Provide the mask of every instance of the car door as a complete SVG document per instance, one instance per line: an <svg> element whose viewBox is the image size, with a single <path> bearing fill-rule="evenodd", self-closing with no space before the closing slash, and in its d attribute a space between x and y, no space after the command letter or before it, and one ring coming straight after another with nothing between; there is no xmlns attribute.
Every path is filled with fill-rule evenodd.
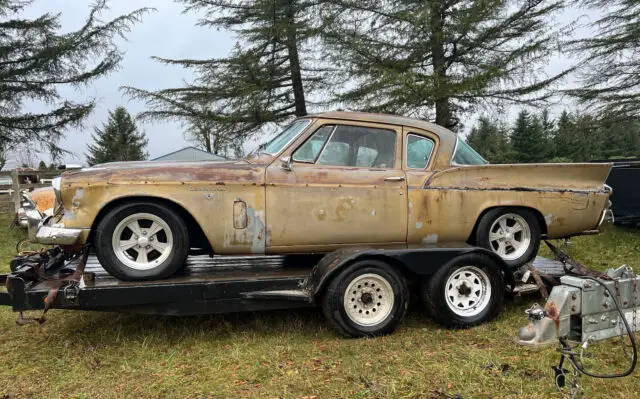
<svg viewBox="0 0 640 399"><path fill-rule="evenodd" d="M431 207L425 206L430 196L439 195L432 190L425 190L426 181L435 173L432 169L439 147L439 137L433 133L418 129L404 127L404 154L403 167L406 174L408 190L408 217L407 240L408 246L422 246L426 244L436 244L439 240L439 235L448 227L443 228L434 226L432 222L435 210ZM446 201L442 201L442 206L447 206ZM451 219L451 224L455 226L455 221ZM460 216L456 211L456 218Z"/></svg>
<svg viewBox="0 0 640 399"><path fill-rule="evenodd" d="M267 251L272 253L283 252L326 251L348 245L367 244L378 246L402 246L406 245L407 213L407 192L406 177L401 167L402 127L372 123L326 120L319 120L312 128L312 132L303 143L296 143L282 155L291 159L290 165L283 168L279 160L270 165L266 172Z"/></svg>

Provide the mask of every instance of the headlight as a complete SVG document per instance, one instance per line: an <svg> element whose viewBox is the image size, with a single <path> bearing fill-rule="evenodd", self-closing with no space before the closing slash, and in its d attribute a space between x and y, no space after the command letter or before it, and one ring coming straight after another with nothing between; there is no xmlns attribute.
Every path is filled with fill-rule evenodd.
<svg viewBox="0 0 640 399"><path fill-rule="evenodd" d="M58 204L62 204L61 193L61 177L57 177L52 180L52 185L55 195L57 205Z"/></svg>

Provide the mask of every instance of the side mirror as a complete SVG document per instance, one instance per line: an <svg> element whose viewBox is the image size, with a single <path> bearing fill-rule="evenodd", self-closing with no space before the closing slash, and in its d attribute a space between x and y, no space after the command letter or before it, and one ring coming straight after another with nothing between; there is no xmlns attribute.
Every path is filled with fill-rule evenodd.
<svg viewBox="0 0 640 399"><path fill-rule="evenodd" d="M285 156L287 157L283 157L280 159L281 163L281 168L286 171L291 171L292 169L292 160L291 156Z"/></svg>

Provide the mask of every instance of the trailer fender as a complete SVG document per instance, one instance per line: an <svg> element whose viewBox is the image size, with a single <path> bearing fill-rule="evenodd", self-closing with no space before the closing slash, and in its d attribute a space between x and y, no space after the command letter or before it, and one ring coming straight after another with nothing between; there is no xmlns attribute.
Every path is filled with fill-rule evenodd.
<svg viewBox="0 0 640 399"><path fill-rule="evenodd" d="M315 265L305 282L304 289L308 293L310 301L315 302L316 298L322 291L329 281L343 269L357 260L365 258L373 258L403 267L406 276L428 277L435 274L437 270L453 261L461 255L473 253L484 255L487 261L493 263L502 270L505 285L515 287L515 282L512 271L498 255L483 248L468 246L459 247L432 247L413 249L386 250L367 248L346 248L337 250L327 254Z"/></svg>

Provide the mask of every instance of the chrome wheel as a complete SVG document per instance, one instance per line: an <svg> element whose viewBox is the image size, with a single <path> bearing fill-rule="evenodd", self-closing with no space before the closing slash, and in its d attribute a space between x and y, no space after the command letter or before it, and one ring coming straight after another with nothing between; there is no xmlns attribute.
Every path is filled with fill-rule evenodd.
<svg viewBox="0 0 640 399"><path fill-rule="evenodd" d="M355 278L349 285L344 295L344 307L349 318L355 323L361 326L374 326L380 323L386 319L392 311L395 299L391 285L386 279L379 275L370 273L361 275Z"/></svg>
<svg viewBox="0 0 640 399"><path fill-rule="evenodd" d="M152 269L163 263L171 254L173 246L173 234L171 229L165 221L156 215L148 213L136 213L125 218L117 225L112 237L112 245L114 253L121 262L128 267L138 270L147 270Z"/></svg>
<svg viewBox="0 0 640 399"><path fill-rule="evenodd" d="M464 266L454 271L448 279L446 283L445 292L446 300L449 307L456 315L467 317L474 316L482 312L486 308L490 301L491 297L491 285L488 275L481 269L474 266Z"/></svg>
<svg viewBox="0 0 640 399"><path fill-rule="evenodd" d="M489 230L489 242L492 250L505 260L514 260L519 258L526 253L532 241L531 232L529 225L523 217L517 214L509 213L499 217L494 221Z"/></svg>

